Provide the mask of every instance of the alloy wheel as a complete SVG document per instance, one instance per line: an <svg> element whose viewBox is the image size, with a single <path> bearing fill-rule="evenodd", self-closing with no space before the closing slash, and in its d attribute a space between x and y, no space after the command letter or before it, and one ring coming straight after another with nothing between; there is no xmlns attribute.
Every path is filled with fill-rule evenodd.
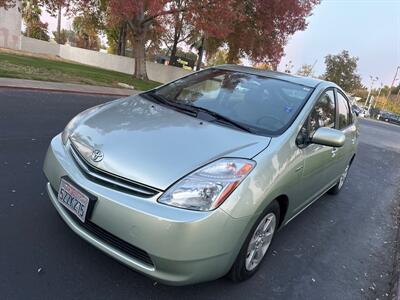
<svg viewBox="0 0 400 300"><path fill-rule="evenodd" d="M274 213L268 213L260 222L255 231L250 241L248 246L246 259L245 266L247 271L251 271L255 269L259 265L268 249L271 243L276 227L276 217Z"/></svg>

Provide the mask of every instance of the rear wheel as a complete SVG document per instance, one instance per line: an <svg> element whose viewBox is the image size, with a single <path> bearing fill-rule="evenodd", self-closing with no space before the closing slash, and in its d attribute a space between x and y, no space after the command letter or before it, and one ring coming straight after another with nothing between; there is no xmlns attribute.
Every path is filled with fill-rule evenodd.
<svg viewBox="0 0 400 300"><path fill-rule="evenodd" d="M328 192L330 194L334 195L338 194L341 190L347 178L348 172L350 165L349 163L345 169L341 176L340 176L339 180L336 185L331 188Z"/></svg>
<svg viewBox="0 0 400 300"><path fill-rule="evenodd" d="M279 204L275 201L267 207L255 223L240 251L231 269L229 276L233 281L243 281L251 277L259 268L268 250L273 238L279 222L280 214Z"/></svg>

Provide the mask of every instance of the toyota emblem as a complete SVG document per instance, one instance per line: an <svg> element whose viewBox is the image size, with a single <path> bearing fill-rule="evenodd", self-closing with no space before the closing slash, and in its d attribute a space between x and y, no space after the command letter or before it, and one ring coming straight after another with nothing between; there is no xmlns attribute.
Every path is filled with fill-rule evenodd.
<svg viewBox="0 0 400 300"><path fill-rule="evenodd" d="M98 151L97 149L92 152L91 157L92 161L97 162L103 161L102 160L104 156L103 152L99 150Z"/></svg>

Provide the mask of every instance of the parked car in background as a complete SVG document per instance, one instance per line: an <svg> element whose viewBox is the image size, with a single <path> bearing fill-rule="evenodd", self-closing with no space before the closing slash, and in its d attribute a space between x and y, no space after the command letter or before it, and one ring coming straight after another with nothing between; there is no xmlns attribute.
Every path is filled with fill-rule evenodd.
<svg viewBox="0 0 400 300"><path fill-rule="evenodd" d="M180 285L212 280L228 274L235 281L247 280L258 270L278 229L285 225L325 193L337 194L341 191L356 153L358 138L357 122L344 91L334 83L240 66L225 65L197 72L142 94L114 101L91 108L74 117L62 132L52 140L44 162L44 171L48 180L47 191L52 203L64 221L82 238L124 264L163 283Z"/></svg>
<svg viewBox="0 0 400 300"><path fill-rule="evenodd" d="M390 117L391 113L383 111L379 113L377 117L378 120L382 120L383 121L388 122Z"/></svg>
<svg viewBox="0 0 400 300"><path fill-rule="evenodd" d="M356 116L360 116L359 115L362 111L362 109L358 106L355 104L352 105L352 110Z"/></svg>
<svg viewBox="0 0 400 300"><path fill-rule="evenodd" d="M392 123L399 125L400 125L400 115L396 115L396 118L393 118Z"/></svg>
<svg viewBox="0 0 400 300"><path fill-rule="evenodd" d="M368 118L370 115L368 107L361 107L360 110L361 108L361 113L360 111L359 116L364 118Z"/></svg>
<svg viewBox="0 0 400 300"><path fill-rule="evenodd" d="M394 113L387 112L387 113L381 115L379 119L384 121L387 122L394 124L400 125L400 115L398 115Z"/></svg>

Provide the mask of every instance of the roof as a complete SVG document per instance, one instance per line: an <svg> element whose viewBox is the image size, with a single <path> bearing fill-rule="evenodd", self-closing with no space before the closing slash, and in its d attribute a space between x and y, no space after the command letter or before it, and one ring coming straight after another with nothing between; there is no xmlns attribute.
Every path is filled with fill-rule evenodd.
<svg viewBox="0 0 400 300"><path fill-rule="evenodd" d="M286 73L279 72L259 69L245 66L225 64L226 65L221 65L213 67L215 68L246 73L255 75L278 79L283 80L297 84L303 85L309 87L315 88L319 83L324 82L323 80L306 77L298 76Z"/></svg>

